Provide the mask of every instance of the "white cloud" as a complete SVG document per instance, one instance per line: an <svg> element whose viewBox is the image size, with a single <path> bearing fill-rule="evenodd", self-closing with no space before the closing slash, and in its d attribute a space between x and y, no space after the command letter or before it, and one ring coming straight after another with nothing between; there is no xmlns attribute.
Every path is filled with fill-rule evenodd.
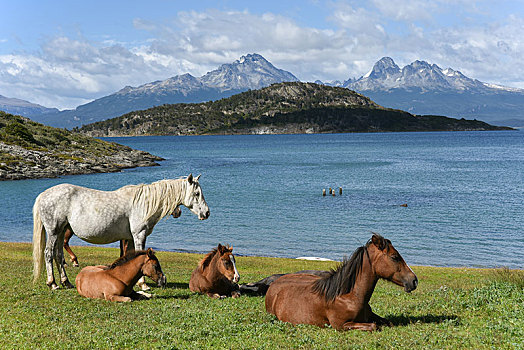
<svg viewBox="0 0 524 350"><path fill-rule="evenodd" d="M386 0L373 0L372 2L384 17L399 21L432 21L435 11L438 11L438 3L434 0L416 0L402 1L398 0L394 1Z"/></svg>
<svg viewBox="0 0 524 350"><path fill-rule="evenodd" d="M523 87L524 68L519 64L524 52L524 21L522 16L514 15L488 23L454 19L449 24L437 26L439 16L447 16L447 0L431 1L420 0L392 2L383 0L368 2L333 2L328 20L332 28L322 29L302 25L290 18L273 13L255 14L245 11L222 11L216 10L179 12L169 21L156 21L138 18L133 21L134 28L150 38L139 43L119 42L106 35L99 43L85 38L75 39L61 34L44 42L37 54L19 53L0 56L0 94L24 99L51 107L73 108L92 99L108 95L127 85L134 86L188 72L195 76L200 76L224 63L229 63L248 53L260 53L278 67L290 71L302 80L343 80L365 74L381 56L391 56L400 66L419 59L460 70L471 77L484 81ZM467 12L459 16L473 16L472 12Z"/></svg>

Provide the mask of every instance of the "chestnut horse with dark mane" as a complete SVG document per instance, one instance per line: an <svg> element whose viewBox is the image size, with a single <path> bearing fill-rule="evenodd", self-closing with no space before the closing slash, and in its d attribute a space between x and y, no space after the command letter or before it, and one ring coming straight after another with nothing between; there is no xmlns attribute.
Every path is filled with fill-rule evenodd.
<svg viewBox="0 0 524 350"><path fill-rule="evenodd" d="M213 298L223 298L229 296L236 297L240 297L239 287L237 283L240 277L236 267L235 259L232 253L233 247L219 245L210 252L200 261L198 266L193 272L189 284L190 291L206 294Z"/></svg>
<svg viewBox="0 0 524 350"><path fill-rule="evenodd" d="M102 265L85 267L80 271L75 280L78 293L84 297L105 299L111 301L118 301L127 302L140 299L149 299L151 295L142 291L138 292L133 291L133 287L142 276L148 276L153 280L161 287L166 286L166 278L162 271L160 264L153 250L150 248L146 251L136 251L132 250L128 252L109 266Z"/></svg>
<svg viewBox="0 0 524 350"><path fill-rule="evenodd" d="M389 321L372 312L369 302L377 282L380 278L385 279L403 287L407 293L417 288L418 279L389 240L377 234L374 234L366 244L355 251L349 260L345 260L340 266L323 277L311 274L289 274L281 276L271 283L266 295L265 304L267 312L275 315L279 320L296 324L310 324L322 327L329 325L338 330L346 330L355 329L371 331L376 330L379 325L391 325Z"/></svg>

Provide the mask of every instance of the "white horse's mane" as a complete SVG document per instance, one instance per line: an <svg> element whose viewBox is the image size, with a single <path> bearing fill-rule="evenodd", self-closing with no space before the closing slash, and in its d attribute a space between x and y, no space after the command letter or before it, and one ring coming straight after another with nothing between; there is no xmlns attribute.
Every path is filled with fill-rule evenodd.
<svg viewBox="0 0 524 350"><path fill-rule="evenodd" d="M184 178L178 179L169 179L161 180L148 184L130 185L120 188L123 189L131 189L134 191L133 200L133 206L143 209L143 220L147 221L160 211L159 220L172 213L178 205L182 203L185 193Z"/></svg>

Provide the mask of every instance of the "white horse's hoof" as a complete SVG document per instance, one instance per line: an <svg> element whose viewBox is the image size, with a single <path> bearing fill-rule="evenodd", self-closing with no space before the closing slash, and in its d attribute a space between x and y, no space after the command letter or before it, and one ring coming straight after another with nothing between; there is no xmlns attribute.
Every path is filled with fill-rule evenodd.
<svg viewBox="0 0 524 350"><path fill-rule="evenodd" d="M142 291L146 291L152 289L145 283L141 284L138 285L141 290L142 288Z"/></svg>
<svg viewBox="0 0 524 350"><path fill-rule="evenodd" d="M144 292L145 291L137 291L136 293L141 295L146 298L149 299L152 297L152 294Z"/></svg>

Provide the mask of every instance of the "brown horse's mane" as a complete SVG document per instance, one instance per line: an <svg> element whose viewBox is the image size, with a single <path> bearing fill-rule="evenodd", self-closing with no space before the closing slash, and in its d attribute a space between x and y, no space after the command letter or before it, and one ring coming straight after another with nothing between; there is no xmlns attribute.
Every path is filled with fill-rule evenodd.
<svg viewBox="0 0 524 350"><path fill-rule="evenodd" d="M212 251L205 255L203 259L200 261L199 266L199 267L201 270L202 271L209 265L213 258L218 252L219 251L218 247L214 247ZM231 247L228 245L223 247L228 249Z"/></svg>
<svg viewBox="0 0 524 350"><path fill-rule="evenodd" d="M354 286L358 275L359 275L362 269L364 254L365 254L369 257L367 249L371 242L371 238L365 245L358 248L354 251L350 259L344 258L343 262L338 265L335 269L331 269L328 276L318 279L313 285L313 291L323 296L328 303L334 301L337 296L350 293ZM391 243L389 240L384 240L387 249ZM381 238L382 238L379 234L373 234Z"/></svg>
<svg viewBox="0 0 524 350"><path fill-rule="evenodd" d="M114 268L122 265L129 261L130 261L141 255L147 254L147 250L130 250L123 256L114 261L111 265L108 266L108 269L114 269Z"/></svg>

